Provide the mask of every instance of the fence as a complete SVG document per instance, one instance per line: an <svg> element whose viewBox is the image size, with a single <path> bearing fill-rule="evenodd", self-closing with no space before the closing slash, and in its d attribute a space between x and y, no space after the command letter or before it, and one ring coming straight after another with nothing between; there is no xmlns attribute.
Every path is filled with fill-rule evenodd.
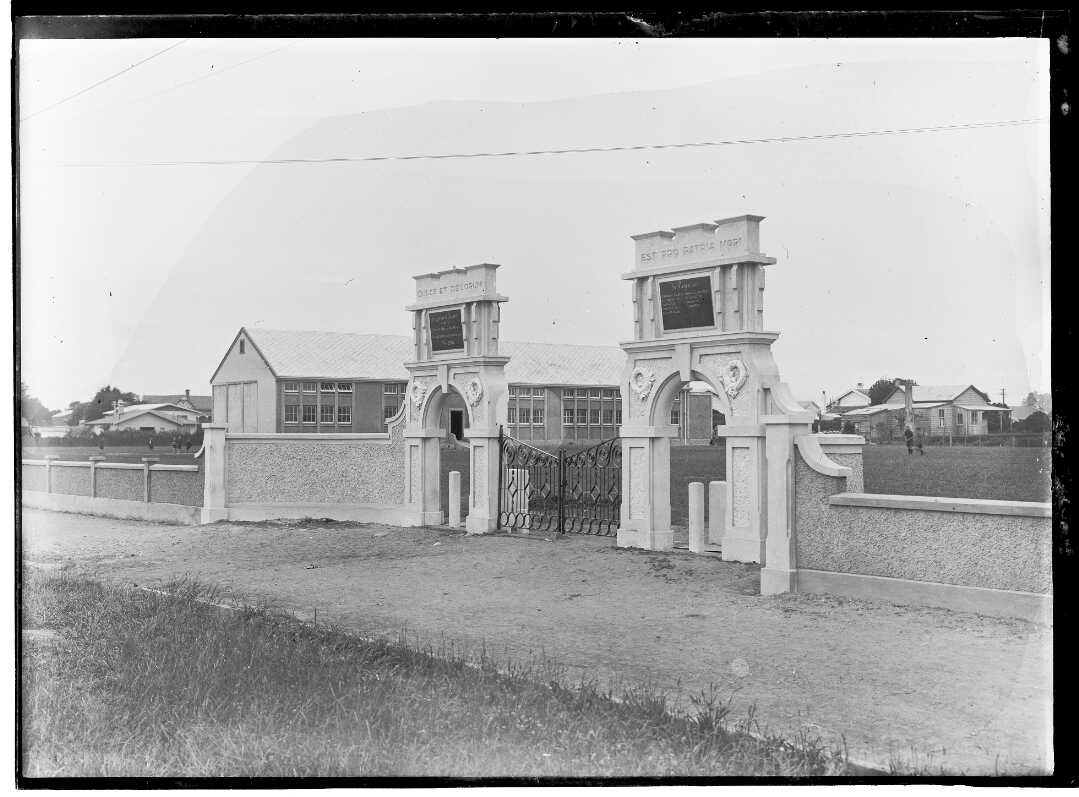
<svg viewBox="0 0 1079 797"><path fill-rule="evenodd" d="M1043 503L866 494L861 491L860 480L851 465L861 454L829 454L826 435L808 435L797 439L794 473L794 552L791 570L796 591L836 593L858 598L917 603L1048 622L1051 612L1051 505Z"/></svg>
<svg viewBox="0 0 1079 797"><path fill-rule="evenodd" d="M43 460L22 460L22 506L108 516L191 524L199 522L204 490L204 474L197 465L161 465L153 458L144 458L144 463L105 462L103 457L94 457L89 461L63 461L51 456Z"/></svg>

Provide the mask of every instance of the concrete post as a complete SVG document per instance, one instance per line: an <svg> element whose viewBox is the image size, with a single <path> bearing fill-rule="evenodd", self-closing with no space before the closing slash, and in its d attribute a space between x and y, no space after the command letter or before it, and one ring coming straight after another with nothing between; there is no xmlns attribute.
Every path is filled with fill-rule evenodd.
<svg viewBox="0 0 1079 797"><path fill-rule="evenodd" d="M96 497L97 493L97 476L96 471L98 462L106 461L106 457L102 456L89 456L90 466L90 497Z"/></svg>
<svg viewBox="0 0 1079 797"><path fill-rule="evenodd" d="M46 485L47 489L46 492L50 494L52 493L52 462L59 459L59 457L54 455L45 456L46 464Z"/></svg>
<svg viewBox="0 0 1079 797"><path fill-rule="evenodd" d="M208 423L202 425L203 431L204 491L203 508L201 514L201 522L205 524L227 519L226 498L226 472L225 468L227 424Z"/></svg>
<svg viewBox="0 0 1079 797"><path fill-rule="evenodd" d="M468 534L486 534L496 530L498 517L498 476L499 460L498 453L499 439L496 428L491 435L491 431L473 427L469 430L470 454L470 488L469 513L466 519L466 530Z"/></svg>
<svg viewBox="0 0 1079 797"><path fill-rule="evenodd" d="M728 506L726 481L710 481L708 487L708 544L718 545L722 543L724 524Z"/></svg>
<svg viewBox="0 0 1079 797"><path fill-rule="evenodd" d="M460 488L461 474L457 471L450 471L448 481L449 496L448 497L449 511L448 526L455 528L459 527L461 523L460 504Z"/></svg>
<svg viewBox="0 0 1079 797"><path fill-rule="evenodd" d="M439 493L440 469L440 431L411 430L404 433L406 445L406 485L405 500L416 512L416 522L420 525L441 525L445 519L441 510Z"/></svg>
<svg viewBox="0 0 1079 797"><path fill-rule="evenodd" d="M693 482L688 485L688 508L689 550L694 553L701 554L705 552L704 501L704 485L700 482Z"/></svg>
<svg viewBox="0 0 1079 797"><path fill-rule="evenodd" d="M767 469L766 494L767 498L765 554L761 574L761 594L768 595L795 591L797 566L794 509L794 439L810 433L811 423L796 422L787 415L762 416L762 422L765 426L765 446Z"/></svg>
<svg viewBox="0 0 1079 797"><path fill-rule="evenodd" d="M143 500L148 503L151 499L151 474L150 469L152 464L160 461L159 457L142 457L144 482L144 495Z"/></svg>

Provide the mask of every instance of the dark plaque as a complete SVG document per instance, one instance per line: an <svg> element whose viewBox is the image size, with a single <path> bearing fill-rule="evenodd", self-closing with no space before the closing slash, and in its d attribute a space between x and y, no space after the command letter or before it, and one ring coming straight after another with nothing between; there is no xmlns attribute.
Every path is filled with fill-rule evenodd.
<svg viewBox="0 0 1079 797"><path fill-rule="evenodd" d="M665 331L703 327L713 327L715 323L712 294L711 280L708 275L660 282L660 294L663 325Z"/></svg>
<svg viewBox="0 0 1079 797"><path fill-rule="evenodd" d="M461 316L460 308L454 310L430 312L428 318L431 337L432 352L440 352L464 349Z"/></svg>

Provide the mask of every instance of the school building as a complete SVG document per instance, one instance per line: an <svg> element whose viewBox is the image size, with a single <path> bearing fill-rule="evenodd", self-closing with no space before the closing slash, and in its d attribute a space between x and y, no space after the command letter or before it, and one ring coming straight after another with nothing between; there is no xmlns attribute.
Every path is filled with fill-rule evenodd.
<svg viewBox="0 0 1079 797"><path fill-rule="evenodd" d="M320 433L365 433L385 431L386 421L396 416L405 400L409 373L403 364L414 356L413 340L408 336L241 328L211 378L214 422L227 424L231 432ZM523 440L543 442L591 442L616 437L622 421L621 384L626 355L620 347L611 347L500 341L500 352L510 358L505 370L509 388L506 433ZM713 395L698 388L683 390L672 408L670 422L678 427L676 442L707 445L713 435ZM468 414L462 397L454 393L443 405L441 428L460 439L467 436Z"/></svg>

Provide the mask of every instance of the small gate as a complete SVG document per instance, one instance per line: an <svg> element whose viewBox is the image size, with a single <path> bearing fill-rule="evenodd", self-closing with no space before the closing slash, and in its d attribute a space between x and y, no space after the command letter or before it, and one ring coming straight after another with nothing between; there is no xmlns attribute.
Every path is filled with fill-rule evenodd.
<svg viewBox="0 0 1079 797"><path fill-rule="evenodd" d="M574 453L546 451L505 434L500 428L499 448L498 527L503 528L614 536L619 525L621 500L621 438L613 438Z"/></svg>

